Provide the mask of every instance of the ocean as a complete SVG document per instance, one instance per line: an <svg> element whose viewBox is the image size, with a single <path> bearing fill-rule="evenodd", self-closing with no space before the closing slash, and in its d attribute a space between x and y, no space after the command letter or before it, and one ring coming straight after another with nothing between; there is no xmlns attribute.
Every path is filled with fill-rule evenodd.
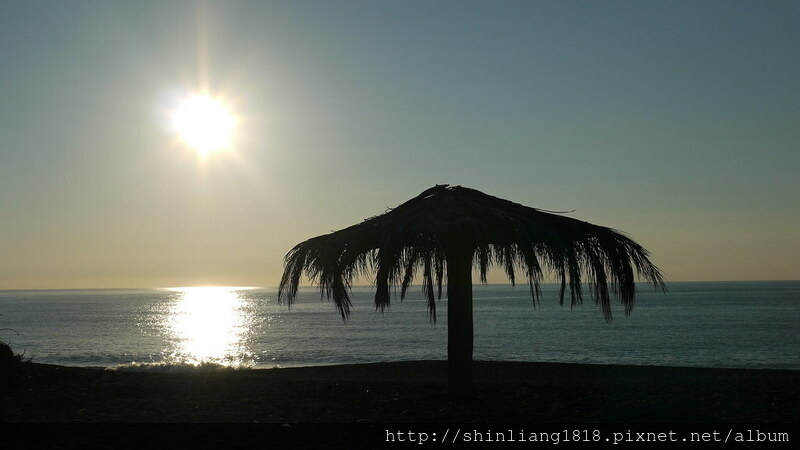
<svg viewBox="0 0 800 450"><path fill-rule="evenodd" d="M226 366L264 368L432 359L446 360L447 319L445 298L438 303L438 323L431 324L419 286L413 287L404 302L393 298L392 307L383 314L374 310L372 287L356 287L353 291L354 310L346 322L315 288L301 288L297 302L290 308L277 302L275 289L220 287L122 290L74 290L0 291L0 330L0 339L35 362L73 366L128 367L151 370ZM474 360L490 360L800 370L800 281L770 282L703 282L667 283L668 293L654 292L651 285L640 285L634 312L626 318L621 307L615 304L613 322L607 323L591 300L572 310L569 305L559 306L556 285L544 285L541 303L534 307L527 285L475 285L474 290Z"/></svg>

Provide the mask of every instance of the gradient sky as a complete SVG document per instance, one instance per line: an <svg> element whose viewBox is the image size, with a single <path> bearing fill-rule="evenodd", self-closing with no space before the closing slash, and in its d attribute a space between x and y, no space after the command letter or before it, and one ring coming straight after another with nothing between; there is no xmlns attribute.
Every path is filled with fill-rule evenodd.
<svg viewBox="0 0 800 450"><path fill-rule="evenodd" d="M20 1L0 3L0 288L148 287L217 284L273 287L279 281L283 255L296 243L381 213L437 183L460 184L531 206L554 210L577 210L570 216L626 231L649 250L669 281L800 279L800 85L800 3L793 1L589 1L230 1ZM202 160L176 143L165 122L173 102L203 85L228 101L240 119L235 149Z"/></svg>

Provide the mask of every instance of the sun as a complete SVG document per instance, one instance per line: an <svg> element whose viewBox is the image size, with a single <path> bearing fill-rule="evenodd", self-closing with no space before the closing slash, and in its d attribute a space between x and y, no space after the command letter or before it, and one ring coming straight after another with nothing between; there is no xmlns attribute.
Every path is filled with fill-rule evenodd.
<svg viewBox="0 0 800 450"><path fill-rule="evenodd" d="M171 116L172 128L182 142L199 153L202 157L217 151L228 149L232 146L236 121L235 117L228 106L221 100L204 93L187 96L175 106Z"/></svg>

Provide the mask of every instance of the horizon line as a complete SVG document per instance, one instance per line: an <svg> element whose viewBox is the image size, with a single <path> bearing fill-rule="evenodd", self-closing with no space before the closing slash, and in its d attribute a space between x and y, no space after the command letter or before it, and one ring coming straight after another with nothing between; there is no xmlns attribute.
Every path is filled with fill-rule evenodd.
<svg viewBox="0 0 800 450"><path fill-rule="evenodd" d="M60 288L0 288L0 292L23 291L75 291L108 290L174 290L192 288L225 288L237 290L278 289L278 286L252 286L230 285L218 284L220 285L198 285L176 286L140 287L82 287ZM770 282L800 282L800 279L762 279L760 280L675 280L665 281L664 284L681 283L747 283ZM473 286L518 286L527 288L528 283L508 283L473 283ZM375 286L374 284L361 284L357 285L353 285L352 288L371 288ZM319 288L316 284L300 285L301 288ZM544 282L539 285L546 285L559 284L559 282ZM637 282L637 285L648 285L653 284L648 282Z"/></svg>

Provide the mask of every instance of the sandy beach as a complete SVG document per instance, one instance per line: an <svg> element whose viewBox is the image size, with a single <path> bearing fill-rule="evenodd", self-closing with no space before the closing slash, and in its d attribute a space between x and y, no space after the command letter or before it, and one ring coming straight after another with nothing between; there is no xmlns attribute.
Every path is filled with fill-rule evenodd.
<svg viewBox="0 0 800 450"><path fill-rule="evenodd" d="M132 372L26 363L13 386L0 393L0 422L130 422L353 423L498 423L608 423L711 422L746 423L800 422L800 371L756 370L496 362L476 362L474 398L455 402L446 395L446 366L444 361L415 361L356 365L250 370L225 370L178 373Z"/></svg>

